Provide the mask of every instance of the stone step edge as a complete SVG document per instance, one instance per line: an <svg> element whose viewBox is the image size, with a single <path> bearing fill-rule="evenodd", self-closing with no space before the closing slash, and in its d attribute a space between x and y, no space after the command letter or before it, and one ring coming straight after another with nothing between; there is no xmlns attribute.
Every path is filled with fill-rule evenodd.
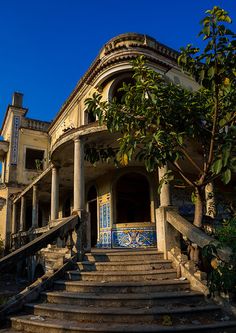
<svg viewBox="0 0 236 333"><path fill-rule="evenodd" d="M43 303L38 304L32 303L28 303L24 305L27 308L40 310L44 310L53 311L59 313L59 312L66 313L82 314L107 315L118 316L125 315L136 316L163 315L169 314L170 315L179 314L184 315L182 314L195 313L205 311L209 312L212 311L220 311L222 307L215 305L208 305L208 304L201 306L185 306L176 308L176 307L172 308L166 307L156 307L158 306L150 307L139 308L119 307L121 308L113 307L107 308L82 306L74 305L69 306L65 304Z"/></svg>
<svg viewBox="0 0 236 333"><path fill-rule="evenodd" d="M151 255L163 255L163 252L156 251L154 250L149 251L141 250L140 251L134 250L136 251L129 250L131 251L123 250L117 250L119 251L109 252L91 252L85 253L85 256L90 256L88 255L95 256L125 256L123 255L130 256L137 256L143 255L147 256Z"/></svg>
<svg viewBox="0 0 236 333"><path fill-rule="evenodd" d="M55 319L45 320L44 321L30 320L32 316L13 317L11 318L12 322L27 324L29 324L33 326L53 328L54 329L62 329L66 331L70 331L71 330L81 332L111 332L130 332L134 333L153 332L182 332L201 331L204 329L214 329L230 327L236 327L236 321L220 322L216 322L211 324L197 325L182 325L167 327L154 324L146 324L142 325L133 323L129 324L115 323L114 326L110 323L108 325L101 323L90 323L92 324L84 323L79 323L75 321L69 321Z"/></svg>
<svg viewBox="0 0 236 333"><path fill-rule="evenodd" d="M158 264L172 264L172 260L162 259L155 259L157 260L152 259L154 260L138 261L137 262L131 261L126 261L121 264L121 262L119 261L109 261L105 262L89 261L83 261L75 263L78 265L89 265L104 266L108 266L112 265L117 266L123 265L121 266L139 265L143 265Z"/></svg>
<svg viewBox="0 0 236 333"><path fill-rule="evenodd" d="M204 300L204 294L195 291L191 292L186 292L182 291L159 292L149 293L134 293L118 294L116 293L112 294L84 293L79 293L63 291L55 291L43 292L40 294L44 296L59 297L69 298L82 299L86 299L111 300L109 299L116 300L123 300L127 299L134 300L142 300L165 299L171 299L175 298L179 299L183 298L202 297Z"/></svg>
<svg viewBox="0 0 236 333"><path fill-rule="evenodd" d="M167 279L169 280L164 280L144 281L121 281L117 282L113 281L109 282L86 281L82 281L78 280L79 281L58 280L53 283L56 284L62 284L88 286L93 286L98 287L96 286L117 287L144 287L156 285L170 285L168 284L177 285L184 285L189 284L189 280L184 280L184 281L176 279Z"/></svg>
<svg viewBox="0 0 236 333"><path fill-rule="evenodd" d="M89 276L106 276L104 277L111 276L120 276L133 275L131 276L140 275L150 275L174 273L176 273L176 271L175 269L171 269L166 268L162 269L157 269L149 271L134 271L136 270L130 271L126 271L122 272L112 271L103 272L99 271L87 271L71 270L66 272L66 274L78 275Z"/></svg>

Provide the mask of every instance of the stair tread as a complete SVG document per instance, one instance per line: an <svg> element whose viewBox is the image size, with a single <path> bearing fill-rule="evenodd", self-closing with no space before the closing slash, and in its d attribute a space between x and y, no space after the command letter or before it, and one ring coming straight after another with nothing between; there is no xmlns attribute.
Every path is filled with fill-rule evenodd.
<svg viewBox="0 0 236 333"><path fill-rule="evenodd" d="M174 298L179 298L188 297L201 296L204 298L202 293L193 291L188 291L183 290L183 291L162 292L146 293L130 293L122 294L116 293L112 294L94 293L80 293L64 291L55 291L43 292L42 295L55 296L83 299L91 299L89 298L98 299L135 299L152 299L156 298L160 299L167 298L169 299Z"/></svg>
<svg viewBox="0 0 236 333"><path fill-rule="evenodd" d="M195 305L197 306L185 305L176 307L172 307L169 305L161 306L143 307L142 305L130 307L111 307L107 308L92 306L91 307L87 306L70 305L69 308L67 304L40 303L39 304L35 303L29 303L25 305L30 308L39 309L43 309L52 310L57 312L70 313L76 313L97 314L118 315L116 316L123 315L140 315L163 314L175 314L179 313L181 314L185 313L189 313L205 311L220 310L220 307L214 304L205 304L202 306Z"/></svg>
<svg viewBox="0 0 236 333"><path fill-rule="evenodd" d="M105 250L99 249L91 249L91 251L84 254L86 255L90 254L103 255L109 254L110 255L121 255L128 254L126 255L147 254L163 254L163 252L162 251L158 251L155 247L154 249L127 249L103 249Z"/></svg>
<svg viewBox="0 0 236 333"><path fill-rule="evenodd" d="M85 333L86 331L99 332L163 332L184 332L195 331L205 329L215 329L227 327L236 327L236 321L213 321L207 324L193 325L178 325L170 327L171 326L162 326L154 323L150 324L146 323L139 323L137 324L133 323L129 324L117 323L113 323L105 324L100 322L96 323L90 323L71 321L41 317L45 320L29 319L33 317L32 315L26 315L24 316L14 317L10 318L14 321L21 322L27 324L32 324L39 327L55 328L59 329L72 330L80 332L82 329Z"/></svg>
<svg viewBox="0 0 236 333"><path fill-rule="evenodd" d="M163 259L153 259L151 260L143 260L139 262L136 262L129 260L126 261L121 263L120 261L116 261L108 262L110 261L105 262L87 261L76 262L78 263L76 264L96 265L101 266L105 265L104 266L116 265L119 266L128 265L126 266L135 265L142 265L153 264L172 263L172 261L171 260Z"/></svg>
<svg viewBox="0 0 236 333"><path fill-rule="evenodd" d="M94 276L98 275L99 276L117 276L136 275L152 275L161 274L176 273L176 270L171 268L171 269L166 268L164 269L157 269L150 271L145 270L143 271L134 271L136 270L130 271L120 271L122 272L113 271L109 272L109 271L104 272L102 271L85 271L73 270L67 271L68 274L83 275L87 276L86 275L90 276L90 275Z"/></svg>
<svg viewBox="0 0 236 333"><path fill-rule="evenodd" d="M170 284L181 285L189 284L190 283L186 280L173 279L170 279L166 280L161 280L141 281L118 281L120 282L112 281L104 281L100 282L94 281L86 281L76 280L72 281L68 280L59 280L55 281L55 284L65 284L72 285L91 286L105 286L103 285L110 286L118 287L121 286L121 287L128 286L132 286L136 287L137 286L166 285Z"/></svg>
<svg viewBox="0 0 236 333"><path fill-rule="evenodd" d="M193 331L218 332L230 326L233 330L236 326L236 320L231 316L226 320L220 306L211 302L207 302L202 293L191 290L189 280L181 278L175 278L177 271L170 266L166 268L165 264L171 264L172 260L165 260L159 257L156 249L148 250L104 250L94 249L91 253L87 254L84 260L76 263L81 269L67 271L64 279L54 281L55 290L42 292L44 301L40 301L28 303L25 308L28 312L35 313L12 318L13 328L40 333L46 333L50 331L59 332L101 332L105 333L112 332L131 332L135 333L160 332L189 332ZM165 316L171 319L171 326L166 326L163 322ZM98 266L98 270L86 269L86 267ZM159 264L157 268L150 266ZM142 254L146 257L141 258ZM127 270L128 265L131 269Z"/></svg>

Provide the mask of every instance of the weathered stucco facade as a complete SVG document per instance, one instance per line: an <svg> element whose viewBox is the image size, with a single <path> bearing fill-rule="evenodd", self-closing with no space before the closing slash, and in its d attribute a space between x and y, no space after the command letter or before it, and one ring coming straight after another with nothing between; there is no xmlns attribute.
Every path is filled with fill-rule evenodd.
<svg viewBox="0 0 236 333"><path fill-rule="evenodd" d="M141 34L130 33L118 36L109 41L102 49L86 73L81 79L52 122L50 123L27 118L27 109L23 107L23 96L19 93L14 94L12 104L7 109L1 132L3 139L0 143L0 156L2 164L2 181L0 187L0 234L8 249L21 234L25 235L33 230L41 233L50 222L84 211L88 213L86 228L86 246L88 250L92 246L109 248L130 247L156 247L159 235L156 231L156 209L166 200L166 196L161 197L157 194L158 174L148 174L141 163L135 162L125 168L117 168L112 164L100 162L95 166L84 160L84 149L95 144L105 145L115 142L115 137L108 133L105 127L99 125L93 115L87 113L85 103L86 98L91 97L96 90L102 93L104 100L110 100L115 96L121 84L131 79L131 60L143 54L152 68L167 77L174 82L182 85L189 89L197 89L197 84L179 69L177 63L177 52L159 43L152 38Z"/></svg>

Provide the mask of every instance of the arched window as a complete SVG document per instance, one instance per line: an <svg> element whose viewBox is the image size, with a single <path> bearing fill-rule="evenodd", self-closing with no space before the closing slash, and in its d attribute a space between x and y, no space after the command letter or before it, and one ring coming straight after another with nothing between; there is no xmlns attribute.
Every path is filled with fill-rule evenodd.
<svg viewBox="0 0 236 333"><path fill-rule="evenodd" d="M150 222L150 195L149 184L145 176L141 174L137 173L128 173L119 178L116 185L116 223L125 223L146 222Z"/></svg>
<svg viewBox="0 0 236 333"><path fill-rule="evenodd" d="M130 73L129 74L125 74L115 80L111 86L109 93L109 99L110 101L114 99L115 98L117 103L122 103L122 100L125 92L120 90L123 86L124 83L128 85L129 84L133 85L134 83L135 82Z"/></svg>

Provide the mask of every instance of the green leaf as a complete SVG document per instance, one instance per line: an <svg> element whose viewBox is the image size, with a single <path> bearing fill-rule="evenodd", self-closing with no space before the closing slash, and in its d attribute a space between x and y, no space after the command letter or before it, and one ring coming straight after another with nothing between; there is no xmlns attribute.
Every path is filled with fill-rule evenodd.
<svg viewBox="0 0 236 333"><path fill-rule="evenodd" d="M223 151L222 152L223 157L222 160L223 167L225 167L227 165L229 157L230 157L231 151L231 145L227 145L227 147L224 147Z"/></svg>
<svg viewBox="0 0 236 333"><path fill-rule="evenodd" d="M215 68L216 67L212 66L208 69L208 76L211 80L212 79L215 73Z"/></svg>
<svg viewBox="0 0 236 333"><path fill-rule="evenodd" d="M219 174L222 168L222 159L219 159L213 163L212 168L211 168L213 173L218 174Z"/></svg>
<svg viewBox="0 0 236 333"><path fill-rule="evenodd" d="M235 157L231 159L230 162L230 166L233 172L236 172L236 157Z"/></svg>
<svg viewBox="0 0 236 333"><path fill-rule="evenodd" d="M231 171L232 170L228 169L223 173L222 178L222 182L223 180L224 184L228 184L230 182L231 178Z"/></svg>

